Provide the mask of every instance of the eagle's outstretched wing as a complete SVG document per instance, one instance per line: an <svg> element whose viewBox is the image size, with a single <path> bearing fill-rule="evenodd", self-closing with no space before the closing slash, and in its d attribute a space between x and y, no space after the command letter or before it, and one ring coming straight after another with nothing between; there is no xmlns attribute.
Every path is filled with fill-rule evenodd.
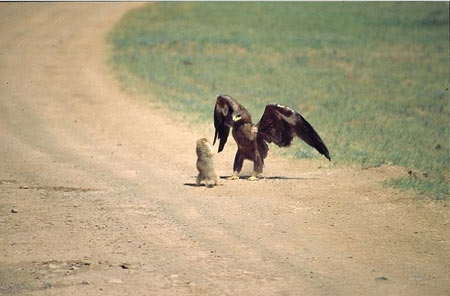
<svg viewBox="0 0 450 296"><path fill-rule="evenodd" d="M276 104L268 104L260 121L257 125L258 129L258 135L263 137L264 140L270 143L272 142L279 146L289 146L294 138L295 134L308 144L313 147L320 153L330 160L329 151L318 134L310 124L297 112L287 107Z"/></svg>
<svg viewBox="0 0 450 296"><path fill-rule="evenodd" d="M214 112L214 118L215 134L214 138L213 145L215 144L217 137L220 141L218 151L218 153L222 151L227 141L228 136L233 123L232 122L232 113L241 110L247 110L238 103L231 97L227 95L218 95L216 101Z"/></svg>

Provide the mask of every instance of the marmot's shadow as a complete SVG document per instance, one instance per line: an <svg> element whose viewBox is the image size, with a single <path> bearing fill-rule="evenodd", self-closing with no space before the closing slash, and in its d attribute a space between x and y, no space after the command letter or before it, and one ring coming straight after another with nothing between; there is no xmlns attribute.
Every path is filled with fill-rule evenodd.
<svg viewBox="0 0 450 296"><path fill-rule="evenodd" d="M186 183L182 184L185 186L198 187L206 187L205 183L204 185L203 183L198 186L197 185L196 183Z"/></svg>

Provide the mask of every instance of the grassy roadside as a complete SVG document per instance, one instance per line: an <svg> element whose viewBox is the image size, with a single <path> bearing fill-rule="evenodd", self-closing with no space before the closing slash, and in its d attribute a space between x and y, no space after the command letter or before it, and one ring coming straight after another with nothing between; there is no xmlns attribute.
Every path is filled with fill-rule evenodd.
<svg viewBox="0 0 450 296"><path fill-rule="evenodd" d="M211 122L216 93L225 93L236 97L253 115L256 123L267 103L275 102L292 107L305 116L318 131L329 148L335 163L355 163L368 167L391 163L409 168L412 172L408 178L388 181L390 185L420 192L441 199L449 199L449 138L448 111L449 85L448 3L415 2L401 3L212 3L206 2L190 3L159 2L130 12L121 20L108 37L113 50L110 63L127 90L141 94L151 93L157 100L167 103L170 108L188 114L194 120ZM284 153L301 158L313 158L319 155L299 141Z"/></svg>

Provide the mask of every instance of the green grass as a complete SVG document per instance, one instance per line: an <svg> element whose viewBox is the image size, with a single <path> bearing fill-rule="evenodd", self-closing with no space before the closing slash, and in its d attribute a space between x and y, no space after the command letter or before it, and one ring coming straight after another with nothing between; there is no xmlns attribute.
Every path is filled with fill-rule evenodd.
<svg viewBox="0 0 450 296"><path fill-rule="evenodd" d="M131 11L121 20L108 37L112 50L110 63L127 90L140 94L152 94L153 98L166 103L171 109L183 112L195 120L212 122L212 113L216 94L229 94L246 106L257 123L267 103L275 102L292 107L306 117L319 133L329 148L334 163L357 163L364 167L378 166L385 163L400 165L419 172L420 178L392 180L389 184L397 187L416 190L438 198L449 199L449 162L448 87L449 77L448 2L358 3L265 3L245 3L207 2L181 3L159 2ZM321 156L299 141L284 153L301 158L313 158Z"/></svg>

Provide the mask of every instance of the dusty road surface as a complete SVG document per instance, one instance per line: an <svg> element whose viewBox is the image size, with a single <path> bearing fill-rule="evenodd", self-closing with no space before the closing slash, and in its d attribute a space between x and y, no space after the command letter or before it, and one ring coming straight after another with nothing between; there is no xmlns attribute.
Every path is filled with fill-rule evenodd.
<svg viewBox="0 0 450 296"><path fill-rule="evenodd" d="M406 194L379 184L385 178L404 174L406 169L389 166L368 170L331 168L326 159L290 161L269 153L265 171L266 179L253 182L244 179L233 181L221 180L223 186L213 188L195 187L195 142L200 137L213 138L213 126L183 126L179 120L170 120L165 109L124 94L105 64L108 53L105 35L123 14L137 5L128 3L0 3L0 295L450 295L449 209L446 204L414 199ZM230 175L235 145L231 139L224 152L216 156L217 170L221 176ZM248 174L252 166L247 163L245 169ZM210 95L214 105L215 94Z"/></svg>

